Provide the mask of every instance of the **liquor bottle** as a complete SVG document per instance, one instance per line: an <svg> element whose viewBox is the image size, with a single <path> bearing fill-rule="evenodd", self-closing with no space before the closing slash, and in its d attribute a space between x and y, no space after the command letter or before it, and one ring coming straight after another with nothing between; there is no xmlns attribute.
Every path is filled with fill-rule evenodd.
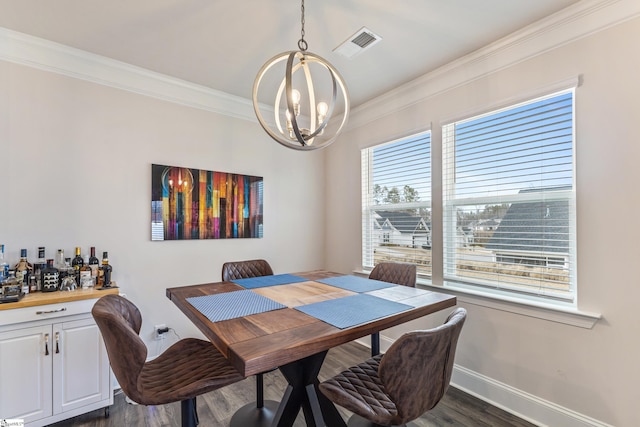
<svg viewBox="0 0 640 427"><path fill-rule="evenodd" d="M28 294L28 289L31 276L33 272L33 265L27 261L27 249L21 249L20 261L15 265L16 276L21 283L23 287L27 287L27 292L23 292Z"/></svg>
<svg viewBox="0 0 640 427"><path fill-rule="evenodd" d="M41 273L41 278L42 292L49 292L58 290L59 280L59 273L58 269L54 265L54 259L48 259L46 266Z"/></svg>
<svg viewBox="0 0 640 427"><path fill-rule="evenodd" d="M93 280L94 278L94 282L97 286L98 282L99 259L95 256L96 251L95 247L91 247L90 250L90 255L88 263L91 269Z"/></svg>
<svg viewBox="0 0 640 427"><path fill-rule="evenodd" d="M59 290L64 291L71 291L76 289L77 285L74 268L71 265L71 258L68 256L65 260L65 264L64 269L60 269L60 281Z"/></svg>
<svg viewBox="0 0 640 427"><path fill-rule="evenodd" d="M36 282L35 286L37 291L42 290L41 275L42 270L47 267L46 266L45 247L38 247L38 259L34 266L34 274Z"/></svg>
<svg viewBox="0 0 640 427"><path fill-rule="evenodd" d="M106 288L111 286L111 279L112 267L109 263L108 258L108 252L103 252L102 264L100 268L101 272L101 281L102 287Z"/></svg>
<svg viewBox="0 0 640 427"><path fill-rule="evenodd" d="M35 275L35 271L30 277L29 284L29 291L30 293L35 292L38 290L37 283L38 281Z"/></svg>
<svg viewBox="0 0 640 427"><path fill-rule="evenodd" d="M64 255L63 250L59 249L58 252L58 259L55 266L58 270L59 276L59 285L61 286L65 278L70 275L72 276L74 275L74 271L70 264L71 260L69 257L65 258ZM62 260L59 259L62 258Z"/></svg>
<svg viewBox="0 0 640 427"><path fill-rule="evenodd" d="M64 250L62 249L58 249L54 264L54 265L57 269L64 268L65 264Z"/></svg>
<svg viewBox="0 0 640 427"><path fill-rule="evenodd" d="M94 281L93 283L92 270L89 264L89 257L85 256L82 267L80 268L79 275L79 287L86 288L93 287Z"/></svg>
<svg viewBox="0 0 640 427"><path fill-rule="evenodd" d="M36 262L43 264L46 268L46 266L45 247L38 247L38 261Z"/></svg>
<svg viewBox="0 0 640 427"><path fill-rule="evenodd" d="M11 293L22 294L23 290L22 285L18 279L15 275L15 270L11 269L10 271L9 269L8 275L4 283L5 288L7 286L11 288Z"/></svg>
<svg viewBox="0 0 640 427"><path fill-rule="evenodd" d="M76 246L75 251L75 256L71 262L71 265L73 268L76 280L76 284L80 286L80 270L83 265L84 265L84 261L81 255L81 248Z"/></svg>
<svg viewBox="0 0 640 427"><path fill-rule="evenodd" d="M7 279L9 275L9 266L7 262L5 260L5 248L4 244L0 244L0 282L1 282Z"/></svg>

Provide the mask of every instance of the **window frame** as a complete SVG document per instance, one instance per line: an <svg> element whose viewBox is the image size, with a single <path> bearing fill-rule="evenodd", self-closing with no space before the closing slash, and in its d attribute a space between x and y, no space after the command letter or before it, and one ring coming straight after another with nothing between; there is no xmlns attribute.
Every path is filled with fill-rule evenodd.
<svg viewBox="0 0 640 427"><path fill-rule="evenodd" d="M443 234L442 175L445 166L442 162L442 140L441 125L482 114L488 111L496 110L550 94L570 89L574 90L573 110L574 114L574 162L573 166L574 176L573 191L576 192L576 134L575 129L579 111L576 106L579 99L579 88L583 82L581 76L574 76L489 104L479 108L475 108L444 117L435 121L430 129L432 151L431 166L433 174L432 179L431 230L433 274L431 278L418 277L417 285L424 289L456 295L459 302L541 319L590 330L603 316L599 313L582 310L578 307L578 276L574 273L576 288L573 303L548 299L532 298L524 294L505 293L499 290L490 292L483 288L443 280ZM371 269L363 264L362 268L354 270L355 274L368 275ZM370 148L384 144L396 139L392 137L369 146ZM418 134L418 130L407 134ZM576 213L576 229L578 220Z"/></svg>

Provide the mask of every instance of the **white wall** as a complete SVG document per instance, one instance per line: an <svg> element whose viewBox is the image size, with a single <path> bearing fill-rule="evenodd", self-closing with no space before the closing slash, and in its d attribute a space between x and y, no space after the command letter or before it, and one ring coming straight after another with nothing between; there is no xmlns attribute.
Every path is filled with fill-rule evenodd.
<svg viewBox="0 0 640 427"><path fill-rule="evenodd" d="M163 323L173 328L182 336L196 336L200 333L165 296L165 288L220 280L222 263L229 260L266 258L277 273L323 268L323 199L324 156L319 153L303 153L287 149L269 139L256 122L235 119L36 69L0 61L0 241L6 245L8 262L17 262L20 248L27 248L32 262L37 256L36 247L45 246L50 259L60 247L71 257L75 246L81 246L85 254L94 245L100 255L108 250L115 281L142 312L144 321L141 335L149 344L151 357L162 348L150 341L153 325ZM151 163L264 176L264 238L154 242L150 241Z"/></svg>
<svg viewBox="0 0 640 427"><path fill-rule="evenodd" d="M327 151L327 162L332 172L326 175L327 199L327 230L331 230L326 247L327 269L348 271L361 268L360 149L433 126L433 156L441 155L439 123L468 112L496 105L578 75L583 76L583 84L576 90L576 159L578 222L578 296L580 310L600 313L604 316L591 330L461 302L470 311L458 349L456 363L463 368L538 399L555 404L579 425L639 426L640 416L637 406L640 351L638 307L640 288L635 266L638 262L640 234L637 227L640 198L638 190L640 149L637 128L640 117L640 52L636 43L640 38L640 19L636 18L579 40L560 46L524 61L414 102L404 102L400 97L432 92L428 82L411 87L411 94L399 92L384 106L364 107L353 113L352 128ZM434 319L425 319L408 327L429 327ZM490 55L485 59L488 69L496 68ZM478 64L467 62L470 77ZM463 76L468 69L451 71ZM387 331L393 338L401 331Z"/></svg>

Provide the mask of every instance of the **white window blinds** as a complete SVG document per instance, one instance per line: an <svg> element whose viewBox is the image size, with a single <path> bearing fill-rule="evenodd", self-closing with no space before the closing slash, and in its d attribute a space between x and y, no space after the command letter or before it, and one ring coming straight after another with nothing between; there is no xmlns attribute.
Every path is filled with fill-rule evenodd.
<svg viewBox="0 0 640 427"><path fill-rule="evenodd" d="M363 212L362 227L363 268L371 268L380 261L386 260L412 262L418 264L418 275L431 276L431 159L430 132L428 132L362 150L362 200Z"/></svg>
<svg viewBox="0 0 640 427"><path fill-rule="evenodd" d="M512 292L521 292L546 297L573 300L575 292L575 215L574 168L574 91L570 90L443 126L443 160L444 280Z"/></svg>

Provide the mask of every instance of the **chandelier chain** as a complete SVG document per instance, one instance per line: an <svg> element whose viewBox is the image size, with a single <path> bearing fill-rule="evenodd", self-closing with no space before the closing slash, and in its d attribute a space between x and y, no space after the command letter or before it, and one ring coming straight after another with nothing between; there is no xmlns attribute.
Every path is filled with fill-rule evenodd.
<svg viewBox="0 0 640 427"><path fill-rule="evenodd" d="M298 42L298 46L301 51L306 51L308 47L308 45L304 38L305 34L305 28L304 30L305 20L305 9L304 0L302 0L301 3L301 38Z"/></svg>

